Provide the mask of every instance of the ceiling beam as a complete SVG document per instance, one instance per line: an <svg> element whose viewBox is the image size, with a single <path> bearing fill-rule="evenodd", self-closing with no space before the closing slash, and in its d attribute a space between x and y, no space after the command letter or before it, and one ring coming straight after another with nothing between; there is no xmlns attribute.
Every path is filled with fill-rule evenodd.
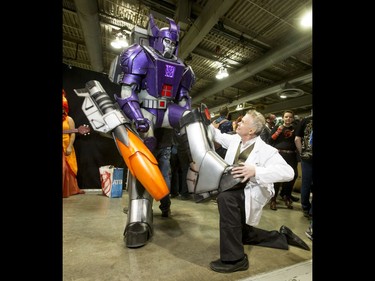
<svg viewBox="0 0 375 281"><path fill-rule="evenodd" d="M294 110L294 109L306 106L312 106L312 95L308 94L309 95L306 95L289 100L282 101L278 103L270 104L272 105L267 105L265 108L262 112L263 114L270 113L278 112L288 110Z"/></svg>
<svg viewBox="0 0 375 281"><path fill-rule="evenodd" d="M207 90L202 92L196 97L194 97L194 103L198 103L207 98L223 90L224 89L234 85L264 70L289 57L311 46L312 42L312 35L310 32L302 36L293 40L291 44L288 39L286 45L285 43L271 50L264 55L234 72L228 77L219 82L216 81L207 87Z"/></svg>
<svg viewBox="0 0 375 281"><path fill-rule="evenodd" d="M250 93L246 96L234 101L229 105L231 106L235 106L242 103L247 102L271 95L276 93L281 90L282 90L285 85L286 81L296 86L309 83L312 81L312 71L307 71L309 72L303 73L303 74L293 78L279 82L254 93ZM228 104L222 104L220 105L209 109L209 111L215 113L213 112L219 111L222 106L226 105ZM192 100L193 105L194 104L199 104L195 99L194 97ZM287 102L291 101L293 100L287 100L289 101Z"/></svg>
<svg viewBox="0 0 375 281"><path fill-rule="evenodd" d="M83 32L85 41L85 45L89 56L91 65L94 71L99 72L104 72L103 60L102 47L101 36L101 32L99 20L99 13L97 3L97 1L87 0L74 0L77 11L77 15L79 19Z"/></svg>
<svg viewBox="0 0 375 281"><path fill-rule="evenodd" d="M222 0L219 6L217 0L210 0L203 9L199 17L193 23L190 28L181 41L178 55L181 59L185 59L198 45L209 32L218 21L230 8L236 1L230 0Z"/></svg>
<svg viewBox="0 0 375 281"><path fill-rule="evenodd" d="M189 21L191 12L192 0L177 0L176 7L175 16L174 18L176 22L180 25L180 29L183 30L187 30L187 29L189 25Z"/></svg>

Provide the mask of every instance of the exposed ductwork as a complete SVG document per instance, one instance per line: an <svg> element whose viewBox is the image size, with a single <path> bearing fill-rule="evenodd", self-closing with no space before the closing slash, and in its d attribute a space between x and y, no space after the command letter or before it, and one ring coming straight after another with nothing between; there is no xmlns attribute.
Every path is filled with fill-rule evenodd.
<svg viewBox="0 0 375 281"><path fill-rule="evenodd" d="M104 72L102 53L99 16L97 1L89 0L74 0L77 11L77 14L83 30L86 47L90 57L90 61L94 71L100 72ZM179 52L179 57L183 58L187 57L192 50L196 47L216 23L221 16L235 3L231 0L223 0L219 6L216 0L210 0L206 5L200 17L195 22L193 26L183 38Z"/></svg>
<svg viewBox="0 0 375 281"><path fill-rule="evenodd" d="M219 82L215 82L215 85L202 92L199 96L194 97L194 103L198 103L202 101L206 98L218 93L226 88L230 87L241 81L250 77L295 54L311 46L312 42L312 35L313 34L309 33L305 35L292 41L292 43L284 44L272 50L265 56L248 64L234 72L230 74L230 77Z"/></svg>
<svg viewBox="0 0 375 281"><path fill-rule="evenodd" d="M285 85L285 81L272 85L261 90L253 93L251 93L247 96L232 102L230 106L235 106L242 103L247 102L261 98L269 95L274 94L281 90ZM312 82L312 71L309 71L304 74L300 75L297 77L287 80L291 83L296 86ZM306 102L305 105L312 105L312 95L306 95L299 100ZM227 104L223 104L215 107L210 108L210 112L215 112L219 111L222 106ZM274 110L268 111L271 109L267 108L267 112L270 112ZM287 101L290 102L290 100ZM195 104L195 99L194 102Z"/></svg>
<svg viewBox="0 0 375 281"><path fill-rule="evenodd" d="M311 46L312 42L312 33L308 34L289 38L289 40L267 53L262 57L257 60L250 63L230 74L230 78L225 79L219 82L215 82L209 87L198 95L193 97L193 103L198 104L206 98L210 97L225 89L266 69L277 63L282 61ZM74 0L79 20L83 30L85 43L93 70L97 72L104 72L103 55L101 37L101 31L97 1L87 0ZM179 57L185 58L198 47L198 45L217 22L221 16L230 9L234 2L230 0L225 0L221 1L219 6L216 0L209 0L203 11L190 28L181 41L181 45L179 51ZM283 89L286 81L274 85L253 93L249 93L249 95L233 102L231 105L235 105L273 94ZM300 77L306 80L306 75L308 76L307 80L312 81L312 74L311 72ZM219 106L214 108L210 108L210 111L214 112L222 106ZM299 85L295 82L300 79L295 80L287 80L297 86ZM308 95L312 99L312 96Z"/></svg>
<svg viewBox="0 0 375 281"><path fill-rule="evenodd" d="M85 42L86 46L90 59L90 61L94 71L99 72L104 72L103 61L102 47L101 36L101 31L99 19L99 14L97 5L97 1L89 0L74 0L77 11L77 15L79 19L84 35Z"/></svg>
<svg viewBox="0 0 375 281"><path fill-rule="evenodd" d="M193 96L193 101L196 105L206 98L214 95L226 88L230 87L243 80L248 78L281 61L292 56L298 52L308 47L312 44L312 34L309 33L299 37L293 36L283 44L272 50L264 57L248 64L231 74L231 79L225 79L220 82L215 82L215 86L211 87L207 90L203 92L198 96ZM204 11L200 15L182 40L179 55L184 58L197 47L198 44L217 22L220 16L226 12L231 7L233 3L229 1L223 1L221 5L217 5L217 1L212 1L206 5L205 8L215 7L215 12L210 11L209 13ZM277 84L259 92L251 94L251 97L244 98L236 101L233 105L236 105L240 103L273 94L283 88L284 82L281 84ZM309 82L313 81L311 71L308 75ZM222 105L209 110L213 112L219 109ZM302 75L300 78L306 80L306 75ZM312 101L311 95L310 100Z"/></svg>

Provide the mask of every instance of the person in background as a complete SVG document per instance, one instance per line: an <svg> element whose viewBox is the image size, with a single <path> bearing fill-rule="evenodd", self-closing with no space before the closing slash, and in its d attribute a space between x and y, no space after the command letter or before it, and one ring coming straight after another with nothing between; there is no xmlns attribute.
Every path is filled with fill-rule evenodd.
<svg viewBox="0 0 375 281"><path fill-rule="evenodd" d="M172 144L172 138L174 133L174 129L164 128L155 128L154 135L157 140L157 144L156 148L154 152L155 158L157 159L159 168L164 178L169 190L171 190L171 164L170 164ZM171 206L171 202L169 194L160 200L159 208L162 212L161 217L168 217L171 215L171 211L170 206Z"/></svg>
<svg viewBox="0 0 375 281"><path fill-rule="evenodd" d="M262 132L260 136L265 142L269 144L272 129L276 126L280 126L283 125L283 121L281 118L277 124L276 123L276 116L273 114L270 113L265 115L266 123L266 125ZM299 198L292 195L291 193L290 198L293 202L298 202L299 200ZM294 127L296 127L296 123L297 125L299 121L295 118L293 122ZM297 159L299 163L299 158L297 158Z"/></svg>
<svg viewBox="0 0 375 281"><path fill-rule="evenodd" d="M189 168L189 164L190 162L188 156L188 151L186 150L186 146L182 144L176 131L173 136L172 142L171 159L171 190L170 197L173 198L177 197L177 198L182 200L186 200L193 199L189 192L187 184L187 175Z"/></svg>
<svg viewBox="0 0 375 281"><path fill-rule="evenodd" d="M293 124L296 128L299 123L300 123L301 119L299 116L300 115L295 115L294 118L295 116Z"/></svg>
<svg viewBox="0 0 375 281"><path fill-rule="evenodd" d="M264 128L261 133L260 136L264 142L269 143L269 140L271 135L271 131L275 124L276 115L272 114L273 113L269 113L265 115L265 117L266 123Z"/></svg>
<svg viewBox="0 0 375 281"><path fill-rule="evenodd" d="M290 244L310 251L307 244L283 224L278 231L274 230L269 231L254 227L259 224L263 208L274 194L273 182L284 182L292 180L294 176L293 168L286 162L276 149L264 142L259 136L265 123L264 116L255 110L249 110L238 124L235 134L222 134L213 121L209 127L213 135L213 139L228 149L224 160L229 164L237 164L238 166L232 168L231 173L234 179L241 179L243 184L219 193L217 197L217 202L220 219L220 258L210 263L210 267L213 271L225 273L247 270L249 266L248 257L244 252L244 244L261 246L288 250Z"/></svg>
<svg viewBox="0 0 375 281"><path fill-rule="evenodd" d="M312 241L312 199L310 200L310 193L312 192L313 180L313 119L312 115L311 115L303 119L302 119L296 129L295 138L295 144L301 160L302 179L301 190L301 204L303 212L305 217L311 219L311 224L306 234Z"/></svg>
<svg viewBox="0 0 375 281"><path fill-rule="evenodd" d="M230 115L229 110L227 106L224 106L223 108L222 106L219 112L220 116L213 122L218 123L220 124L218 128L220 129L222 133L227 133L232 131L233 129L231 124L233 123L230 120Z"/></svg>
<svg viewBox="0 0 375 281"><path fill-rule="evenodd" d="M178 157L178 145L176 141L175 136L172 140L171 155L170 159L171 173L171 184L170 195L169 193L170 198L174 198L178 196L179 196L180 186L181 169L180 164Z"/></svg>
<svg viewBox="0 0 375 281"><path fill-rule="evenodd" d="M69 197L70 195L81 194L86 193L78 187L77 176L78 168L75 150L74 147L75 137L76 137L75 133L63 133L62 138L62 145L63 143L62 152L62 164L63 170L62 193L62 197L65 198ZM64 89L62 91L62 127L63 131L75 129L75 123L72 117L68 116L69 110L68 103Z"/></svg>
<svg viewBox="0 0 375 281"><path fill-rule="evenodd" d="M218 129L223 133L230 133L234 130L233 129L232 121L230 121L229 112L229 110L227 106L223 106L222 108L221 106L219 113L220 115L216 120L212 121L218 124ZM219 154L222 158L224 158L227 150L217 143L215 143L215 152Z"/></svg>
<svg viewBox="0 0 375 281"><path fill-rule="evenodd" d="M275 194L270 203L270 210L277 210L276 201L277 196L280 189L281 188L280 196L282 197L288 209L293 209L292 202L292 197L291 199L294 184L298 176L298 170L297 168L298 164L297 151L296 146L294 142L295 134L294 132L295 128L293 125L294 117L294 112L290 110L286 110L283 114L283 124L279 126L275 126L271 131L271 136L269 140L269 144L276 148L287 163L293 168L294 172L294 176L291 181L279 183L275 183Z"/></svg>
<svg viewBox="0 0 375 281"><path fill-rule="evenodd" d="M236 118L237 119L233 121L232 124L233 131L231 132L235 133L236 130L239 122L241 122L243 116L242 114Z"/></svg>

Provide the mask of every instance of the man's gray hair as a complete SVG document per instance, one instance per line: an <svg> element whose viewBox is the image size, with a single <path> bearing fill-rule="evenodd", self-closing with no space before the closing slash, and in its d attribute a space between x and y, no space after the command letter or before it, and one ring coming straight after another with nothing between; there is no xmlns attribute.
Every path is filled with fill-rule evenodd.
<svg viewBox="0 0 375 281"><path fill-rule="evenodd" d="M253 119L254 127L255 125L256 129L255 133L256 135L260 135L265 125L266 121L265 122L265 117L259 112L253 109L249 109L246 114L249 114Z"/></svg>

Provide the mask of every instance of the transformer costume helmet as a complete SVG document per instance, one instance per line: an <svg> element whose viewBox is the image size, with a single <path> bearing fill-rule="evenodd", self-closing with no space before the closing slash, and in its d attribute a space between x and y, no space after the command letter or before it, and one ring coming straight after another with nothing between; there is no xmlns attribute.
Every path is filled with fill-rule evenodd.
<svg viewBox="0 0 375 281"><path fill-rule="evenodd" d="M152 13L149 17L150 18L149 25L149 37L150 35L149 41L151 46L158 52L166 58L172 58L174 54L177 57L180 26L175 24L174 20L167 17L167 19L169 22L169 28L165 27L160 29L156 26Z"/></svg>

